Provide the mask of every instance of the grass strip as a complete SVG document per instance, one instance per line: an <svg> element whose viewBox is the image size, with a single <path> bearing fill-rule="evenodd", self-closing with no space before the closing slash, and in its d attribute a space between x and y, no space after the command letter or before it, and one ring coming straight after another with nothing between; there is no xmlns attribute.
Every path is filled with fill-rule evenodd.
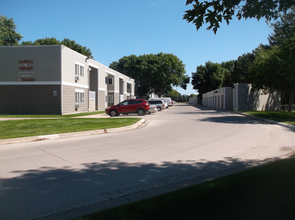
<svg viewBox="0 0 295 220"><path fill-rule="evenodd" d="M64 133L73 132L94 130L103 129L115 128L132 125L133 124L140 120L140 118L77 118L61 118L59 119L32 119L14 120L0 121L0 139L16 138L21 137L26 137L44 135Z"/></svg>
<svg viewBox="0 0 295 220"><path fill-rule="evenodd" d="M173 192L137 202L107 210L95 213L79 218L79 220L91 220L98 219L102 220L123 219L134 220L147 219L151 219L155 220L160 219L220 219L290 219L294 219L295 189L295 157L278 161L258 167L253 168L243 172L227 176Z"/></svg>
<svg viewBox="0 0 295 220"><path fill-rule="evenodd" d="M89 112L73 114L61 115L0 115L0 118L66 118L82 116L93 115L105 113L105 111L95 111L93 112Z"/></svg>
<svg viewBox="0 0 295 220"><path fill-rule="evenodd" d="M266 111L247 111L244 113L251 115L262 118L271 120L281 122L292 125L295 125L295 112L284 112Z"/></svg>

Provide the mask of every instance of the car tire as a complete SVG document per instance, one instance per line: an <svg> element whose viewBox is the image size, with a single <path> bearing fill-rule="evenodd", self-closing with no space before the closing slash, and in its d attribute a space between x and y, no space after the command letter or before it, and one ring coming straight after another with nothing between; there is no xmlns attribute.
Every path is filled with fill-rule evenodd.
<svg viewBox="0 0 295 220"><path fill-rule="evenodd" d="M161 111L161 107L157 107L157 110L160 111Z"/></svg>
<svg viewBox="0 0 295 220"><path fill-rule="evenodd" d="M110 112L110 116L113 117L118 115L116 111L117 110L111 110Z"/></svg>
<svg viewBox="0 0 295 220"><path fill-rule="evenodd" d="M138 109L137 113L140 117L141 116L145 115L145 113L143 109Z"/></svg>

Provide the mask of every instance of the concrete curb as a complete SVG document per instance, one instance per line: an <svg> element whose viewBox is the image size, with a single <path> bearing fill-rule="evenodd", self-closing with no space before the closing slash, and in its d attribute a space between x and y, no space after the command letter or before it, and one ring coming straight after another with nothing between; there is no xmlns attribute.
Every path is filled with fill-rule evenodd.
<svg viewBox="0 0 295 220"><path fill-rule="evenodd" d="M82 136L93 135L104 134L118 132L126 131L144 127L149 123L146 123L145 119L140 120L134 124L129 126L117 128L105 129L86 131L76 132L66 133L56 134L37 136L30 137L18 138L6 139L0 140L0 146L3 145L20 143L36 141L41 141L45 140L58 139L74 137L78 137Z"/></svg>
<svg viewBox="0 0 295 220"><path fill-rule="evenodd" d="M294 125L290 125L282 122L273 121L273 120L266 119L259 117L247 114L248 113L239 112L235 112L249 118L251 118L263 121L268 123L273 124L279 125L290 129L295 131L295 127Z"/></svg>

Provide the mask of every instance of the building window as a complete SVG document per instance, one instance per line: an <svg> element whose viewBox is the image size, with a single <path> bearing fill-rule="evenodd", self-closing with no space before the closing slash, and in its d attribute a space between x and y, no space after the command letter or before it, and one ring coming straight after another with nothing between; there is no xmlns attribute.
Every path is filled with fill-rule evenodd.
<svg viewBox="0 0 295 220"><path fill-rule="evenodd" d="M80 66L80 76L84 76L84 67L82 66Z"/></svg>
<svg viewBox="0 0 295 220"><path fill-rule="evenodd" d="M113 103L113 95L109 95L108 98L108 103Z"/></svg>
<svg viewBox="0 0 295 220"><path fill-rule="evenodd" d="M109 77L106 77L105 79L105 83L111 85L113 85L113 78Z"/></svg>
<svg viewBox="0 0 295 220"><path fill-rule="evenodd" d="M130 93L131 93L131 84L129 83L127 83L127 92Z"/></svg>
<svg viewBox="0 0 295 220"><path fill-rule="evenodd" d="M75 95L75 103L84 103L84 90L83 92L79 91L78 93L76 90Z"/></svg>
<svg viewBox="0 0 295 220"><path fill-rule="evenodd" d="M84 77L84 66L83 66L79 64L75 64L75 74L76 76L80 76Z"/></svg>
<svg viewBox="0 0 295 220"><path fill-rule="evenodd" d="M110 95L106 96L106 102L109 103L113 103L113 95Z"/></svg>
<svg viewBox="0 0 295 220"><path fill-rule="evenodd" d="M75 75L78 76L79 76L79 65L77 64L75 64Z"/></svg>

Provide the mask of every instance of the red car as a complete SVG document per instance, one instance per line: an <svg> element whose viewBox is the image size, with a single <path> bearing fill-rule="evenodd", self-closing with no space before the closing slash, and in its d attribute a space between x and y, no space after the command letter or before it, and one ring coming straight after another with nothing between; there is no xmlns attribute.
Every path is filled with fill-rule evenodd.
<svg viewBox="0 0 295 220"><path fill-rule="evenodd" d="M117 116L120 114L136 113L140 116L142 116L148 113L149 113L150 105L148 101L144 99L128 99L116 105L106 108L105 112L112 117Z"/></svg>

